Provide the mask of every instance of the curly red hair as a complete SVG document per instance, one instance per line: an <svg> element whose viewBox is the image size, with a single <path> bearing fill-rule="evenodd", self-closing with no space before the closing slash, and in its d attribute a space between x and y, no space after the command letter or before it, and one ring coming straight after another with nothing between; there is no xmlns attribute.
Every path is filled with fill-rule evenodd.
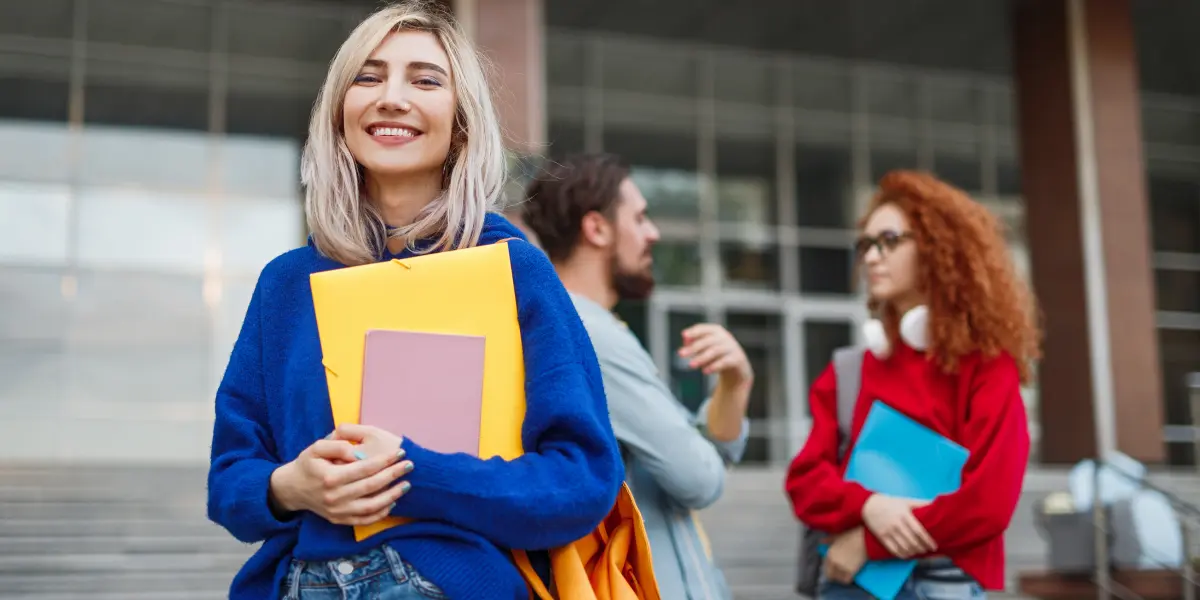
<svg viewBox="0 0 1200 600"><path fill-rule="evenodd" d="M1004 351L1016 360L1022 384L1032 381L1032 362L1040 357L1041 334L1038 326L1036 301L1026 284L1017 273L1004 236L1003 224L985 207L974 201L964 192L929 174L911 171L893 171L883 177L866 213L857 226L861 230L872 213L885 204L893 205L905 214L918 249L919 285L925 294L930 316L928 353L947 372L954 372L961 358L975 352L991 358ZM879 312L894 345L898 336L898 316L893 308L871 301L871 310Z"/></svg>

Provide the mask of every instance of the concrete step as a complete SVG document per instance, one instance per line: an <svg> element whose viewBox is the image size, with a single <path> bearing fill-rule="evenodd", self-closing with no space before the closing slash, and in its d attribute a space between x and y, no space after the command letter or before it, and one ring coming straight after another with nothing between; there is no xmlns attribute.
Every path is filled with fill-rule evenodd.
<svg viewBox="0 0 1200 600"><path fill-rule="evenodd" d="M225 530L199 516L175 519L150 519L138 518L89 520L84 513L62 518L48 518L13 520L0 520L0 539L11 537L81 538L96 537L197 537L207 536L231 538Z"/></svg>
<svg viewBox="0 0 1200 600"><path fill-rule="evenodd" d="M90 554L72 553L49 556L39 555L26 556L16 555L0 555L0 578L10 575L22 575L66 573L139 573L146 572L183 574L187 573L234 572L244 563L248 555L240 553L204 553L189 552L183 553L132 554L116 553Z"/></svg>
<svg viewBox="0 0 1200 600"><path fill-rule="evenodd" d="M19 593L11 593L7 591L0 593L0 598L7 600L80 600L81 596L90 600L219 600L226 597L228 593L227 589L215 590L152 591L131 590L112 592L104 592L86 588L81 588L76 592L53 593L41 592Z"/></svg>
<svg viewBox="0 0 1200 600"><path fill-rule="evenodd" d="M0 584L0 598L26 597L44 600L53 597L78 599L103 597L120 598L162 598L175 597L192 599L226 597L234 571L227 572L185 573L162 572L158 573L132 573L122 572L3 574Z"/></svg>
<svg viewBox="0 0 1200 600"><path fill-rule="evenodd" d="M240 543L228 536L181 537L174 535L149 536L33 537L0 537L0 556L23 556L56 555L67 553L92 554L114 553L119 554L240 553L245 553L250 547Z"/></svg>
<svg viewBox="0 0 1200 600"><path fill-rule="evenodd" d="M21 520L38 520L57 519L73 521L86 521L96 519L112 520L131 519L172 521L181 518L205 518L206 512L204 504L192 502L182 503L139 501L122 502L118 501L77 501L48 500L39 501L0 502L0 521Z"/></svg>
<svg viewBox="0 0 1200 600"><path fill-rule="evenodd" d="M0 597L46 600L71 598L195 600L224 597L232 576L254 549L205 519L205 468L85 467L0 466ZM792 582L799 531L783 491L784 469L739 468L729 473L723 498L701 514L717 558L738 600L793 600ZM1014 589L1018 572L1044 564L1046 548L1032 521L1032 508L1046 493L1067 489L1066 470L1033 469L1027 478L1021 502L1007 535L1009 589ZM1152 480L1189 501L1200 503L1200 477L1189 473L1155 473ZM993 599L1021 600L1019 594L990 594Z"/></svg>

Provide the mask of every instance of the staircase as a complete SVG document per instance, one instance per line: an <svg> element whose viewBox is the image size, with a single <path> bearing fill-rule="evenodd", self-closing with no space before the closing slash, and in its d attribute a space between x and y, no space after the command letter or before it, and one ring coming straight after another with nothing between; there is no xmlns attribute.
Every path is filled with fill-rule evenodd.
<svg viewBox="0 0 1200 600"><path fill-rule="evenodd" d="M253 550L205 519L205 467L65 466L0 466L0 600L203 600L225 598L231 577ZM782 493L782 470L740 468L730 474L723 499L702 514L715 553L738 600L795 600L792 585L798 531ZM1014 590L1018 572L1043 565L1046 548L1032 523L1032 505L1045 494L1066 488L1066 471L1033 468L1026 479L1025 492L1007 536L1009 589ZM1157 474L1151 479L1191 503L1200 501L1200 478L1193 474ZM990 594L992 600L1019 599L1019 594Z"/></svg>
<svg viewBox="0 0 1200 600"><path fill-rule="evenodd" d="M230 578L253 550L205 519L205 468L88 467L0 467L0 599L42 600L94 599L101 600L213 600L226 597Z"/></svg>

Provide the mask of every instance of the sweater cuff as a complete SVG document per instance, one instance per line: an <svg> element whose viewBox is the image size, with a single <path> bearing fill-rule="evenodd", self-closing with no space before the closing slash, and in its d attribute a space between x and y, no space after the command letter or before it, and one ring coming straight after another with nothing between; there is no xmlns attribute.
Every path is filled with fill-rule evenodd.
<svg viewBox="0 0 1200 600"><path fill-rule="evenodd" d="M456 485L455 477L446 469L445 459L447 455L426 448L415 442L411 437L405 436L401 443L401 447L405 452L404 460L412 461L413 465L412 471L401 479L412 483L412 489L402 497L402 500L411 496L415 493L425 496L420 492L427 492L431 490L446 491L454 490L462 484Z"/></svg>
<svg viewBox="0 0 1200 600"><path fill-rule="evenodd" d="M296 521L297 513L286 513L282 509L276 510L270 497L270 481L273 474L281 465L263 460L246 461L245 470L241 478L241 483L248 493L243 497L256 499L239 508L245 509L245 516L249 522L258 524L265 532L276 531L287 527Z"/></svg>
<svg viewBox="0 0 1200 600"><path fill-rule="evenodd" d="M867 557L869 561L873 561L884 560L894 558L882 543L868 528L864 527L863 532Z"/></svg>
<svg viewBox="0 0 1200 600"><path fill-rule="evenodd" d="M846 482L847 490L844 495L845 500L843 505L848 515L852 515L852 522L846 526L847 530L860 525L864 524L862 515L864 506L867 501L874 493L867 489L857 482Z"/></svg>

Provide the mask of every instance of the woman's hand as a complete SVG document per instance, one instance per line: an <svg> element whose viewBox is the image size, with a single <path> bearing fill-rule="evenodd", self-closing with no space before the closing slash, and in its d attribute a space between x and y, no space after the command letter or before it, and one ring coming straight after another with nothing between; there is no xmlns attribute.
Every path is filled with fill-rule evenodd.
<svg viewBox="0 0 1200 600"><path fill-rule="evenodd" d="M411 461L401 461L403 454L398 442L387 451L381 451L383 440L379 439L369 447L364 445L357 447L341 437L340 429L330 438L319 440L308 447L294 460L276 469L270 480L270 497L276 507L288 512L307 510L319 515L332 523L343 525L368 525L387 517L394 503L411 487L408 482L394 483L413 468Z"/></svg>
<svg viewBox="0 0 1200 600"><path fill-rule="evenodd" d="M888 496L881 494L873 494L864 505L862 515L865 524L894 556L904 559L936 551L936 543L922 525L912 514L912 509L927 505L928 502Z"/></svg>
<svg viewBox="0 0 1200 600"><path fill-rule="evenodd" d="M867 561L864 533L862 527L857 527L835 537L829 547L823 562L823 568L827 578L838 583L849 584L853 582L854 578Z"/></svg>

